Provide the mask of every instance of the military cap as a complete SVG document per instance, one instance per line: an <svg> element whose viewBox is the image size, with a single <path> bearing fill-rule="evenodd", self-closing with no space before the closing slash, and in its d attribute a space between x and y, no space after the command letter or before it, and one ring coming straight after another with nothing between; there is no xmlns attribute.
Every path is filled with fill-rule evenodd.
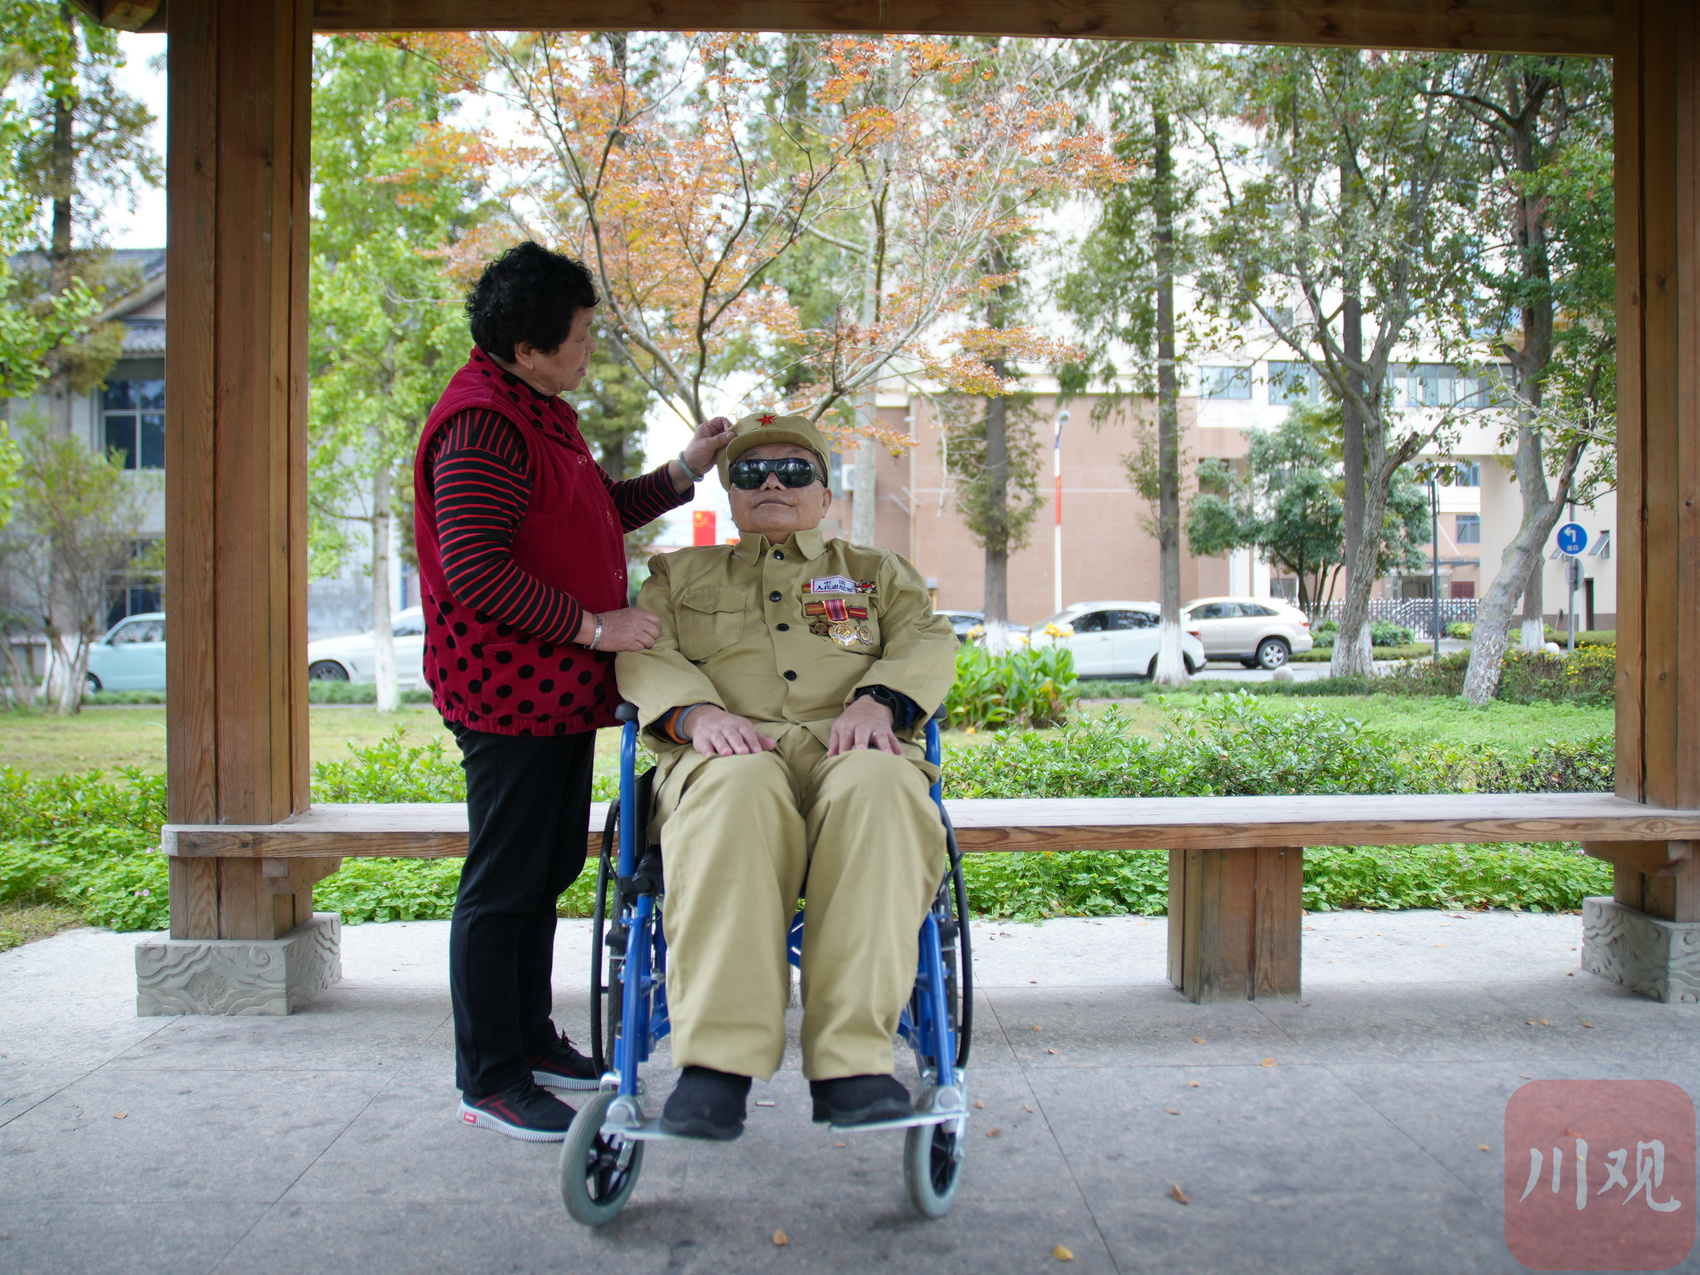
<svg viewBox="0 0 1700 1275"><path fill-rule="evenodd" d="M785 443L800 446L814 452L819 462L822 481L826 482L830 474L828 443L813 422L801 415L783 415L772 412L757 412L745 416L734 423L731 441L721 451L718 461L718 472L723 486L730 489L729 472L730 464L751 448L765 443Z"/></svg>

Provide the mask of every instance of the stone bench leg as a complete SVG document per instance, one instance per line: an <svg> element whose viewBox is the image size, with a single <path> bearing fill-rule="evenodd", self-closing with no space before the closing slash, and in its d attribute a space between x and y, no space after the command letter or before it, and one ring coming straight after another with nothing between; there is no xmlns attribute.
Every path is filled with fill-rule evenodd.
<svg viewBox="0 0 1700 1275"><path fill-rule="evenodd" d="M1256 1000L1297 1000L1300 993L1303 857L1301 847L1265 847L1252 850L1202 850L1170 851L1169 894L1169 975L1171 982L1195 1003L1217 1003Z"/></svg>
<svg viewBox="0 0 1700 1275"><path fill-rule="evenodd" d="M226 859L173 857L170 864L172 930L170 938L137 944L138 1015L183 1014L278 1015L291 1013L303 998L340 980L340 917L312 911L313 885L340 867L341 858Z"/></svg>
<svg viewBox="0 0 1700 1275"><path fill-rule="evenodd" d="M1584 899L1583 967L1651 998L1668 1003L1700 1004L1700 868L1695 865L1692 842L1660 843L1587 843L1585 852L1613 863L1613 896Z"/></svg>

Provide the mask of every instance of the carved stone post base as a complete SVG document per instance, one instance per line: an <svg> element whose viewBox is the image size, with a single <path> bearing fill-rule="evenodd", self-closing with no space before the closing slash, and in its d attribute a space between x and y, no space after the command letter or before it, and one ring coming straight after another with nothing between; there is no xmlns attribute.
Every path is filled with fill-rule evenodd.
<svg viewBox="0 0 1700 1275"><path fill-rule="evenodd" d="M1604 896L1584 899L1584 939L1581 962L1585 969L1624 985L1638 993L1666 1003L1700 1003L1700 922L1679 922L1660 919Z"/></svg>
<svg viewBox="0 0 1700 1275"><path fill-rule="evenodd" d="M137 1016L196 1014L207 1015L288 1015L308 994L328 987L341 979L339 914L314 912L311 919L276 940L148 940L136 946Z"/></svg>

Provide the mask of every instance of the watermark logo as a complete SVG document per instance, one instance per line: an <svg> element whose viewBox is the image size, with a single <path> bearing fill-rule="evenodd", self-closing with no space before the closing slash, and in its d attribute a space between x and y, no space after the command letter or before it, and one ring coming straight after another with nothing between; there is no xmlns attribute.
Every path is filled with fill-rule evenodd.
<svg viewBox="0 0 1700 1275"><path fill-rule="evenodd" d="M1696 1235L1696 1143L1694 1103L1680 1086L1661 1080L1543 1080L1525 1084L1512 1095L1505 1112L1504 1225L1506 1242L1513 1257L1531 1270L1657 1271L1673 1267L1688 1257Z"/></svg>

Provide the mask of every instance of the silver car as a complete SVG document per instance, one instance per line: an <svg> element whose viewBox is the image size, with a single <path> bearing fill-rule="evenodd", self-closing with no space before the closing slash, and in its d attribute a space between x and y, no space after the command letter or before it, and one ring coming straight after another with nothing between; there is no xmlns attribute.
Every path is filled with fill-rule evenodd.
<svg viewBox="0 0 1700 1275"><path fill-rule="evenodd" d="M1155 675L1159 638L1160 611L1156 603L1131 601L1102 601L1076 604L1030 628L1030 641L1035 645L1065 641L1073 653L1076 674L1085 677L1147 678ZM1183 622L1182 649L1188 673L1199 671L1206 662L1205 650L1195 629Z"/></svg>
<svg viewBox="0 0 1700 1275"><path fill-rule="evenodd" d="M307 650L309 679L366 683L374 681L376 643L372 630L365 633L318 640L309 644ZM398 682L401 687L423 686L422 657L424 625L421 607L411 607L396 613L391 622Z"/></svg>
<svg viewBox="0 0 1700 1275"><path fill-rule="evenodd" d="M1250 668L1276 669L1286 664L1293 653L1312 650L1314 642L1306 615L1297 608L1278 600L1237 597L1219 597L1194 600L1182 610L1190 626L1198 632L1209 660L1236 660Z"/></svg>

